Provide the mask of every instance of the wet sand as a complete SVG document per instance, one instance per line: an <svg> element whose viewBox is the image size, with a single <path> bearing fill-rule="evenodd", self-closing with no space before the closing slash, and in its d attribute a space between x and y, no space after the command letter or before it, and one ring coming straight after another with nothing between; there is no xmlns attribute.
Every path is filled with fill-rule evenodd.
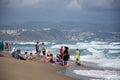
<svg viewBox="0 0 120 80"><path fill-rule="evenodd" d="M99 64L90 62L81 61L82 66L81 64L81 66L76 65L70 66L64 70L63 69L60 73L59 71L60 74L64 74L64 75L76 78L77 80L106 80L104 79L106 78L104 78L105 76L101 76L102 74L98 72L103 72L105 74L104 72L109 72L108 73L109 74L110 74L109 71L110 72L115 72L113 75L112 73L111 76L114 76L117 72L118 77L120 74L120 69L113 68L109 67L102 67L97 65ZM81 75L78 75L74 73L74 69L75 70L77 71L78 69L78 71L81 70L81 74L80 72ZM109 76L108 79L105 79L107 80L119 80L120 78L119 76L119 78L109 79L110 76L111 75L109 75ZM97 74L91 73L91 75L89 71L94 71L95 73L99 73ZM82 74L83 72L83 76Z"/></svg>

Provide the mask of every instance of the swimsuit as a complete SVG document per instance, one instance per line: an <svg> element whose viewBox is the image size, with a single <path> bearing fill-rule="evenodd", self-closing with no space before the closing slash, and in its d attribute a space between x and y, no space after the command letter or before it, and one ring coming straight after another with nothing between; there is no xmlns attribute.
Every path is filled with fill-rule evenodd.
<svg viewBox="0 0 120 80"><path fill-rule="evenodd" d="M80 56L78 55L75 56L76 60L80 60Z"/></svg>

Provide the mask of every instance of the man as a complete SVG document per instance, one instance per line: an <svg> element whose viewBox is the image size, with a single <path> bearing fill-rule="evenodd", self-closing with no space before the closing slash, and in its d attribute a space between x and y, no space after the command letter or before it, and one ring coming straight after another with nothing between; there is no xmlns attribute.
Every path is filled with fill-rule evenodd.
<svg viewBox="0 0 120 80"><path fill-rule="evenodd" d="M46 49L44 44L43 42L41 47L42 51L44 57L46 54Z"/></svg>
<svg viewBox="0 0 120 80"><path fill-rule="evenodd" d="M35 46L36 50L36 53L38 53L39 49L39 42L37 41Z"/></svg>

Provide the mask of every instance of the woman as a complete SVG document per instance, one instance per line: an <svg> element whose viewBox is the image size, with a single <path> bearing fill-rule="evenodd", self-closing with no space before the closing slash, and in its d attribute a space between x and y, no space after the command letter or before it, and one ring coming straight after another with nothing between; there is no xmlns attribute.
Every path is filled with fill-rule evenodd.
<svg viewBox="0 0 120 80"><path fill-rule="evenodd" d="M67 64L68 59L69 61L69 48L68 47L64 47L65 49L63 53L63 56L64 66L68 65Z"/></svg>

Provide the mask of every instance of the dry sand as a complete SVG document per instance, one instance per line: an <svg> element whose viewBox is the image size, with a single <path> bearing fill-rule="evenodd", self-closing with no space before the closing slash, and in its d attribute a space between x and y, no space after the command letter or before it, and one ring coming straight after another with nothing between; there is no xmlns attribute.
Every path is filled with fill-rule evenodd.
<svg viewBox="0 0 120 80"><path fill-rule="evenodd" d="M28 61L18 60L8 57L0 57L0 80L75 80L75 79L62 75L56 73L57 70L61 70L58 67L50 65L51 64L40 62L32 61L26 60Z"/></svg>

